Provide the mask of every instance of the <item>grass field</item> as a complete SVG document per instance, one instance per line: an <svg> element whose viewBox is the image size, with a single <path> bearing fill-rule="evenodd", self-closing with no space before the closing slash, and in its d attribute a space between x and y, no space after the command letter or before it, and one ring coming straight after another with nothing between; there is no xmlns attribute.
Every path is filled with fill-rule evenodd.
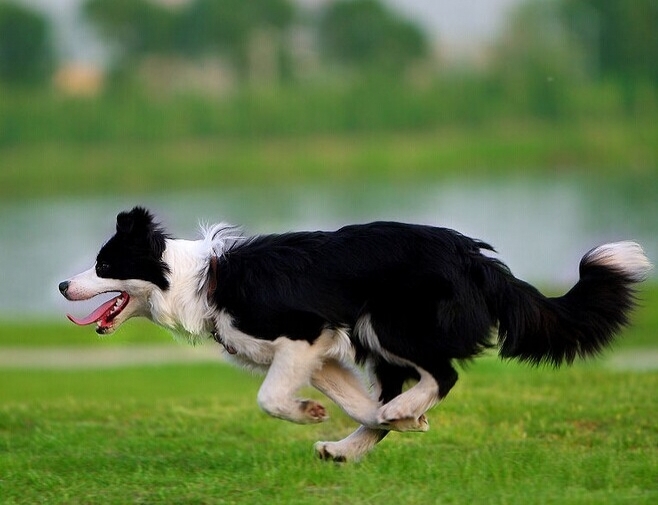
<svg viewBox="0 0 658 505"><path fill-rule="evenodd" d="M488 359L467 371L450 397L430 414L431 431L425 434L393 434L362 462L339 465L315 460L310 447L315 440L343 437L353 425L332 408L332 419L323 426L298 426L268 418L254 404L258 381L222 364L119 369L101 372L56 372L42 371L0 372L3 390L0 408L0 488L4 503L370 503L382 501L408 503L655 503L657 498L658 441L656 391L658 387L658 373L613 372L595 367L577 367L566 371L530 370Z"/></svg>
<svg viewBox="0 0 658 505"><path fill-rule="evenodd" d="M257 408L255 398L260 380L219 361L215 364L142 366L97 370L0 369L0 494L3 503L374 503L419 503L546 504L655 503L658 499L658 368L642 371L611 368L604 359L562 370L534 369L485 357L461 372L461 380L445 402L430 413L431 431L423 434L392 434L360 463L336 464L316 460L311 449L314 441L337 439L352 431L354 424L329 403L331 419L323 425L299 426L269 418ZM0 347L47 348L129 346L140 340L165 344L171 341L165 331L136 321L125 325L115 338L99 340L87 331L58 324L0 325ZM620 339L619 354L658 349L658 317L652 307L658 298L658 289L642 293L643 307L638 310L635 325Z"/></svg>

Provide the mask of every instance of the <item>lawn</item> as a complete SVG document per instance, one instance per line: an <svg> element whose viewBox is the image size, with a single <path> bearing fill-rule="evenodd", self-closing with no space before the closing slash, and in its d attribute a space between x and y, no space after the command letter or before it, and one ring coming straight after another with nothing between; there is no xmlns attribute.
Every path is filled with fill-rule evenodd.
<svg viewBox="0 0 658 505"><path fill-rule="evenodd" d="M286 503L478 503L487 504L656 503L658 499L658 400L658 369L639 371L609 367L609 356L658 348L655 336L658 324L655 306L658 290L643 292L643 306L617 349L602 359L561 370L534 369L486 356L461 371L461 379L444 403L429 413L431 431L421 434L392 434L361 462L342 464L323 462L313 456L312 443L346 436L355 426L329 403L331 419L323 425L300 426L269 418L258 409L255 400L259 379L219 361L215 364L138 366L99 370L0 369L0 494L3 503ZM137 322L126 324L114 339L98 340L87 331L58 324L0 325L0 346L48 348L53 346L131 346L146 331L146 342L168 344L167 332ZM20 337L22 333L36 335L37 343Z"/></svg>
<svg viewBox="0 0 658 505"><path fill-rule="evenodd" d="M450 397L430 414L431 431L424 434L392 434L362 462L339 465L315 460L311 449L313 441L343 437L353 425L332 407L332 420L321 426L298 426L266 417L254 404L259 380L224 365L168 366L125 368L106 371L2 371L0 377L4 389L0 395L0 493L6 503L369 503L382 500L407 503L655 503L658 498L658 450L657 403L658 373L615 372L595 366L580 366L565 371L533 370L488 359L466 371Z"/></svg>

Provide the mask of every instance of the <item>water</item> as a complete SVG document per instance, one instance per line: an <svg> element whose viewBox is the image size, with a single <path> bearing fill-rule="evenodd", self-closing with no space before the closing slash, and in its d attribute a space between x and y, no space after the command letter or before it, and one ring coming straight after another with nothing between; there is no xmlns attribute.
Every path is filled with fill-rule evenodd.
<svg viewBox="0 0 658 505"><path fill-rule="evenodd" d="M606 241L632 239L640 241L654 262L658 255L658 200L654 196L604 185L564 179L558 181L515 179L506 181L456 182L423 186L340 186L300 187L271 190L234 189L204 193L180 193L132 198L103 198L42 200L0 204L0 274L4 289L0 290L0 318L60 317L72 307L57 292L58 282L91 266L99 247L113 232L116 213L137 204L150 207L171 233L177 237L192 238L198 235L199 223L229 222L242 225L248 233L264 233L306 229L334 229L344 224L382 219L446 226L491 243L517 276L539 285L565 287L576 280L579 259L590 248Z"/></svg>

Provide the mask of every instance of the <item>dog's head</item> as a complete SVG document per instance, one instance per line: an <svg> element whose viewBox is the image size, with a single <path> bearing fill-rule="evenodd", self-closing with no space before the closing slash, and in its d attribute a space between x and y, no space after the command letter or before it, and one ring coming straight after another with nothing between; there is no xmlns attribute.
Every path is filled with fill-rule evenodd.
<svg viewBox="0 0 658 505"><path fill-rule="evenodd" d="M120 213L117 217L116 232L99 251L94 267L59 284L60 291L69 300L86 300L104 293L117 293L116 297L104 303L85 318L77 318L68 314L69 319L79 325L97 324L96 331L100 334L111 334L118 326L128 319L135 316L151 317L150 299L155 292L163 292L169 290L168 265L162 260L168 237L154 221L153 216L146 210L140 207L134 207L131 211Z"/></svg>

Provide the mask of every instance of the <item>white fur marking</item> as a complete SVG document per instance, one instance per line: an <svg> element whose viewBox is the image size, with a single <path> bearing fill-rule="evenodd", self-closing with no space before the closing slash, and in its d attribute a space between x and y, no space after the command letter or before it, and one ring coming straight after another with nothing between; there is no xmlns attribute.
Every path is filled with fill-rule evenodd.
<svg viewBox="0 0 658 505"><path fill-rule="evenodd" d="M208 303L207 298L199 289L199 279L207 277L208 254L207 245L202 241L193 241L177 239L166 242L163 258L170 270L168 277L171 286L166 291L154 290L150 298L152 317L155 322L187 337L190 342L194 343L201 337L207 336L211 329L210 323L212 314L212 310Z"/></svg>
<svg viewBox="0 0 658 505"><path fill-rule="evenodd" d="M228 250L236 244L245 240L240 228L226 223L219 223L211 226L201 225L201 232L203 237L202 241L206 250L210 253L221 256Z"/></svg>
<svg viewBox="0 0 658 505"><path fill-rule="evenodd" d="M153 321L182 335L192 344L203 338L212 330L213 309L208 302L207 293L210 271L210 259L214 256L220 257L232 246L244 239L237 228L223 222L209 227L202 227L202 238L198 240L167 239L163 259L170 269L168 277L171 286L164 292L158 289L154 290L149 299Z"/></svg>
<svg viewBox="0 0 658 505"><path fill-rule="evenodd" d="M584 260L586 263L595 264L607 267L619 272L628 277L633 282L639 283L647 279L649 273L653 267L639 244L631 241L621 241L623 242L609 243L597 247L586 254Z"/></svg>

